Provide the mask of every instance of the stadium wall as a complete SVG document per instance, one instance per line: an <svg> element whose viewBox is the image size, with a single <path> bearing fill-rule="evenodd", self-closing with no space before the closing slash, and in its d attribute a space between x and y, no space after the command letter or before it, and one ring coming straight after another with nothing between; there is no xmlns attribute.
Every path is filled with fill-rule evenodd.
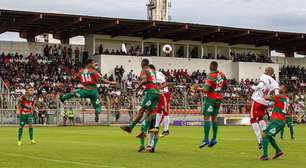
<svg viewBox="0 0 306 168"><path fill-rule="evenodd" d="M279 72L279 65L277 64L257 63L233 62L230 60L221 60L199 59L178 58L162 57L146 57L128 56L106 55L95 55L94 58L97 62L99 62L103 73L114 74L114 69L117 65L121 66L125 69L125 73L129 73L132 69L135 74L139 74L141 70L140 63L143 58L148 58L151 63L155 64L156 68L161 68L166 70L169 69L187 69L189 73L191 73L198 70L203 71L203 68L207 72L209 72L209 65L211 61L217 61L219 64L219 69L230 79L237 79L239 80L248 78L249 79L255 79L260 77L266 67L271 66L275 69L275 72ZM278 73L276 73L276 77L278 80Z"/></svg>
<svg viewBox="0 0 306 168"><path fill-rule="evenodd" d="M244 79L254 79L259 78L259 77L264 71L266 67L273 67L273 68L275 72L276 79L279 80L279 64L275 64L261 63L253 63L243 62L239 62L238 70L239 76L239 80Z"/></svg>

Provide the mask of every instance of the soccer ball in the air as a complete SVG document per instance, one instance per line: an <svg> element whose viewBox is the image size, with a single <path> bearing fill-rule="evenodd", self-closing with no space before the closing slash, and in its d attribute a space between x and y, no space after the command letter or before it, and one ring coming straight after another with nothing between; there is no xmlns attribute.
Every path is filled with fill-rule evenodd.
<svg viewBox="0 0 306 168"><path fill-rule="evenodd" d="M173 50L171 45L167 44L163 46L163 52L167 54L170 54L172 51Z"/></svg>

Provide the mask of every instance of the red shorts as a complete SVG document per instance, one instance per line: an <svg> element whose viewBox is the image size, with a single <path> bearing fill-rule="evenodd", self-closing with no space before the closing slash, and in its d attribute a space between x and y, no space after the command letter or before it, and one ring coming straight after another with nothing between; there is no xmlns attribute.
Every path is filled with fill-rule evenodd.
<svg viewBox="0 0 306 168"><path fill-rule="evenodd" d="M156 108L153 113L155 114L159 113L157 114L164 114L162 115L167 116L169 115L170 107L170 99L171 93L169 92L165 92L167 93L163 93L160 95L160 99L158 104Z"/></svg>
<svg viewBox="0 0 306 168"><path fill-rule="evenodd" d="M264 116L265 115L268 108L268 106L264 105L261 104L255 101L252 102L250 117L251 121L251 123L253 123L257 121L262 120Z"/></svg>

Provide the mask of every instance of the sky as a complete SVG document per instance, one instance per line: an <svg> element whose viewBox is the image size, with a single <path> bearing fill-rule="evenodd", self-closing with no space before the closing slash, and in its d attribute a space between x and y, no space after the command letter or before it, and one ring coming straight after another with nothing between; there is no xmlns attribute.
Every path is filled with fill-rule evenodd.
<svg viewBox="0 0 306 168"><path fill-rule="evenodd" d="M306 0L170 0L172 4L172 8L169 10L173 21L192 23L196 23L229 26L270 30L306 33ZM146 19L146 4L149 0L0 0L0 8L4 9L21 10L41 12L48 12L63 13L87 15L113 17L137 19ZM1 35L0 36L0 40L20 40L17 33L6 33Z"/></svg>

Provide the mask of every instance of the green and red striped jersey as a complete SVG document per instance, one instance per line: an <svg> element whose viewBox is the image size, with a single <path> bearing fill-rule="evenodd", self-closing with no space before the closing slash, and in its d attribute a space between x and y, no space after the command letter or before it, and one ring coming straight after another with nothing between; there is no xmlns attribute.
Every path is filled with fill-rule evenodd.
<svg viewBox="0 0 306 168"><path fill-rule="evenodd" d="M23 114L32 114L33 112L34 101L34 97L31 97L24 95L20 96L18 99L18 103L17 105L20 113Z"/></svg>
<svg viewBox="0 0 306 168"><path fill-rule="evenodd" d="M156 89L156 91L158 87L157 86L156 79L156 75L155 71L151 69L148 67L144 67L141 72L140 77L141 80L147 80L147 83L145 85L145 90L147 90Z"/></svg>
<svg viewBox="0 0 306 168"><path fill-rule="evenodd" d="M216 71L214 71L210 73L205 81L205 86L203 86L207 88L207 97L208 99L217 100L222 100L223 98L223 97L220 92L221 92L222 88L223 88L227 85L227 81L225 76L222 72Z"/></svg>
<svg viewBox="0 0 306 168"><path fill-rule="evenodd" d="M103 78L100 72L99 73L96 69L90 68L83 68L85 69L80 69L76 76L76 77L80 82L83 86L87 86L94 89L98 87L96 86L99 82L99 81L103 80Z"/></svg>
<svg viewBox="0 0 306 168"><path fill-rule="evenodd" d="M289 104L289 98L287 96L283 95L274 95L276 96L271 96L270 98L273 103L274 101L274 107L272 112L271 119L276 119L281 121L285 121L288 108Z"/></svg>

